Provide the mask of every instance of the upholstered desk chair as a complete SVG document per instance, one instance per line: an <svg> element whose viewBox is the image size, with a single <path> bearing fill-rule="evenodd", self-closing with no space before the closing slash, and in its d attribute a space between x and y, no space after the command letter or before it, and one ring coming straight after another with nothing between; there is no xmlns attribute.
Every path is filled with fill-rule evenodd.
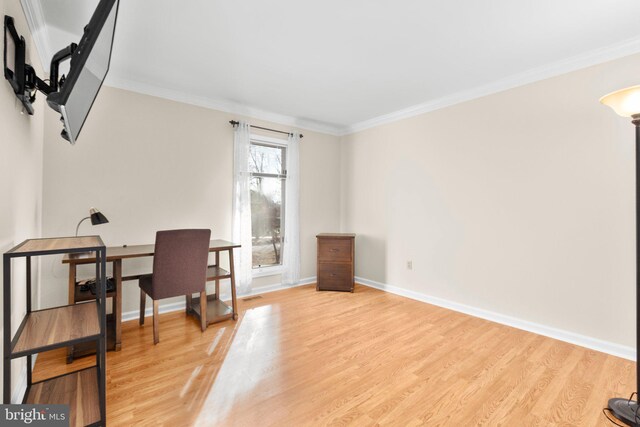
<svg viewBox="0 0 640 427"><path fill-rule="evenodd" d="M156 235L154 260L153 261L153 274L141 276L139 280L140 291L140 325L144 324L145 303L147 294L153 301L153 322L154 344L159 343L158 318L158 312L159 300L167 298L185 295L190 296L194 293L200 293L201 313L201 331L206 330L206 306L207 302L206 291L206 284L208 253L211 230L205 229L185 229L179 230L158 231Z"/></svg>

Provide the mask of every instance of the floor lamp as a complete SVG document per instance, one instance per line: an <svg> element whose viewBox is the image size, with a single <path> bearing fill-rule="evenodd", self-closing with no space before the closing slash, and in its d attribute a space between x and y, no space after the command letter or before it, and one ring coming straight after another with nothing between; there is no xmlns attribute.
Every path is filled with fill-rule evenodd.
<svg viewBox="0 0 640 427"><path fill-rule="evenodd" d="M640 370L638 369L637 358L640 353L640 304L640 273L638 269L640 265L640 212L638 207L640 202L640 173L638 167L640 163L640 86L634 86L608 94L601 98L600 102L610 107L621 116L630 118L635 127L636 140L635 151L636 199L636 372L636 391L640 386ZM621 421L630 426L640 427L640 407L638 401L624 398L611 398L608 403L609 410Z"/></svg>

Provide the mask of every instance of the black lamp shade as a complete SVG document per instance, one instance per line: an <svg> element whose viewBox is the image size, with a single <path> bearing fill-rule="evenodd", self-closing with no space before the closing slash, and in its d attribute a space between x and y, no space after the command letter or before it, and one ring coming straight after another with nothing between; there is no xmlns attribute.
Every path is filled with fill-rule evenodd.
<svg viewBox="0 0 640 427"><path fill-rule="evenodd" d="M109 222L107 218L99 211L96 209L92 208L90 211L90 217L92 225L97 225L107 223Z"/></svg>

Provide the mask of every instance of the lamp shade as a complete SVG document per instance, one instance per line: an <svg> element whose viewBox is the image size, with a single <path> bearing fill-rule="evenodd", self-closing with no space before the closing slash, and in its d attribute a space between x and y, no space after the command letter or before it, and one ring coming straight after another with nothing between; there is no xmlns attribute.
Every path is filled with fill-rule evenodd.
<svg viewBox="0 0 640 427"><path fill-rule="evenodd" d="M619 115L625 117L630 117L640 115L640 85L635 86L623 89L607 94L600 99L601 103L610 107Z"/></svg>
<svg viewBox="0 0 640 427"><path fill-rule="evenodd" d="M90 217L92 225L97 225L107 223L109 222L107 218L98 210L94 208L90 208Z"/></svg>

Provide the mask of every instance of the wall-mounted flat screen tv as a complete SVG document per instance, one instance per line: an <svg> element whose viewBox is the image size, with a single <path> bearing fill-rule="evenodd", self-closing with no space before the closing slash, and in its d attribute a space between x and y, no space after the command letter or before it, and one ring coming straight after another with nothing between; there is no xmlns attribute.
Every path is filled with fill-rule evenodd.
<svg viewBox="0 0 640 427"><path fill-rule="evenodd" d="M47 102L50 107L61 114L64 127L61 135L73 145L77 139L109 69L118 8L120 0L100 0L98 5L89 23L85 28L81 39L71 57L68 76L60 86L59 91L50 93L47 97Z"/></svg>

